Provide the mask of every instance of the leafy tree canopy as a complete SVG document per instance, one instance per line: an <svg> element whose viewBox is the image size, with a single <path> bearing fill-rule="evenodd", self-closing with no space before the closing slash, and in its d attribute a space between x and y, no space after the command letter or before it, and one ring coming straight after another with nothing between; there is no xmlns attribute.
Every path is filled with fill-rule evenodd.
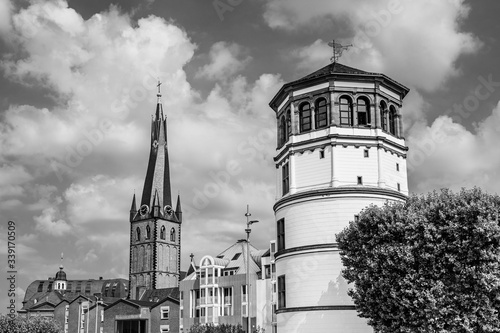
<svg viewBox="0 0 500 333"><path fill-rule="evenodd" d="M500 228L499 224L500 206L500 197L484 193L477 188L456 193L446 190L431 193L425 196L412 196L404 203L391 203L382 207L370 206L361 213L357 222L353 222L337 236L342 261L345 267L343 274L346 280L356 287L349 292L361 317L365 317L376 332L500 332Z"/></svg>
<svg viewBox="0 0 500 333"><path fill-rule="evenodd" d="M198 324L193 326L189 329L188 333L244 333L244 331L241 325L220 324L218 325L208 324L202 325Z"/></svg>
<svg viewBox="0 0 500 333"><path fill-rule="evenodd" d="M39 316L27 318L17 316L13 318L4 315L0 315L0 332L5 333L57 333L62 332L60 328L51 318L37 317Z"/></svg>

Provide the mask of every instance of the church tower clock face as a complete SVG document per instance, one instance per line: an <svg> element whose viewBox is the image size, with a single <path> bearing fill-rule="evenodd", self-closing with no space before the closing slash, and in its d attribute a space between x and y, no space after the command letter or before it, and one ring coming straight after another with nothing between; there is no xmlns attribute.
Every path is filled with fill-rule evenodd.
<svg viewBox="0 0 500 333"><path fill-rule="evenodd" d="M129 298L139 300L146 291L165 288L178 287L180 278L181 229L182 217L180 197L177 198L177 207L174 211L172 205L167 140L167 121L163 111L160 92L158 92L158 100L155 113L152 119L151 130L151 140L150 153L142 195L139 204L140 209L136 210L136 198L134 193L130 215L130 229Z"/></svg>

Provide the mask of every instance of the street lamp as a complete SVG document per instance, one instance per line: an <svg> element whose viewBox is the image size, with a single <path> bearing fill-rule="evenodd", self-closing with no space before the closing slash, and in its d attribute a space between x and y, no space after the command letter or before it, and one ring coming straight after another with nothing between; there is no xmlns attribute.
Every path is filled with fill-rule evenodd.
<svg viewBox="0 0 500 333"><path fill-rule="evenodd" d="M247 235L246 242L246 248L247 246L246 253L246 267L247 301L247 333L251 333L251 319L250 315L251 311L250 292L249 267L250 256L249 239L251 231L250 226L255 223L260 222L257 220L249 220L249 219L251 215L249 211L249 205L247 205L247 211L245 215L247 219L247 227L245 231Z"/></svg>

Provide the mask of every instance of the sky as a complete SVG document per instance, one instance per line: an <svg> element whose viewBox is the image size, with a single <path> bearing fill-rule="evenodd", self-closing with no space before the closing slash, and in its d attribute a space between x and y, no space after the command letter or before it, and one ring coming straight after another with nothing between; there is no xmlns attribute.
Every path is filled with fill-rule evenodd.
<svg viewBox="0 0 500 333"><path fill-rule="evenodd" d="M62 254L68 279L128 277L129 211L133 192L141 196L149 152L150 118L155 109L158 77L162 83L162 100L167 117L172 194L180 193L183 207L182 244L182 268L186 270L191 252L197 261L205 254L216 255L244 236L246 204L259 223L252 225L251 241L257 248L267 248L274 236L275 168L272 160L276 150L275 116L268 103L283 84L302 77L328 64L332 51L327 45L332 39L352 46L338 62L367 71L383 73L410 88L402 110L408 153L409 192L418 194L440 189L478 186L491 193L500 192L500 47L498 42L500 2L493 0L312 0L308 1L292 0L129 0L117 2L98 0L0 0L0 266L7 266L7 220L16 222L17 305L19 310L25 289L34 280L56 275ZM0 277L0 313L6 312L8 286L5 277Z"/></svg>

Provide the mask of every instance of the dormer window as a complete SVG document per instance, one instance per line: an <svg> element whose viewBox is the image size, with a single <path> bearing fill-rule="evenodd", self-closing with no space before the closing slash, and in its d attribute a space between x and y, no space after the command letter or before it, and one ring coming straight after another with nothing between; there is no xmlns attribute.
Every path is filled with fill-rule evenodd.
<svg viewBox="0 0 500 333"><path fill-rule="evenodd" d="M301 133L306 131L310 131L311 129L311 108L309 103L304 103L300 105L299 110L300 130Z"/></svg>
<svg viewBox="0 0 500 333"><path fill-rule="evenodd" d="M323 98L321 98L316 101L315 114L316 129L327 127L328 123L327 100Z"/></svg>
<svg viewBox="0 0 500 333"><path fill-rule="evenodd" d="M370 124L370 115L369 102L364 98L358 98L357 101L357 115L358 125L361 126L365 126Z"/></svg>
<svg viewBox="0 0 500 333"><path fill-rule="evenodd" d="M348 97L345 96L341 97L339 102L340 110L340 125L347 126L353 126L353 113L352 100Z"/></svg>

